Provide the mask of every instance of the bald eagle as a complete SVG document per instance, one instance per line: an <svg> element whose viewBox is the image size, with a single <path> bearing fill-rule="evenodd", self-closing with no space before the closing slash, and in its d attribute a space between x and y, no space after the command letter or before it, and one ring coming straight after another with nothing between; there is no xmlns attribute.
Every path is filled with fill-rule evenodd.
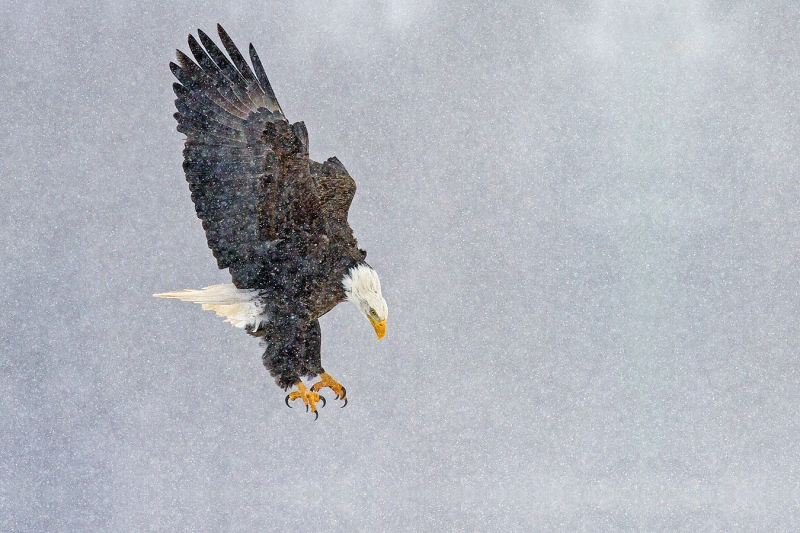
<svg viewBox="0 0 800 533"><path fill-rule="evenodd" d="M198 30L200 43L191 34L187 40L195 61L177 50L177 62L169 65L178 82L174 84L177 130L186 135L183 166L194 205L219 268L229 270L233 283L157 294L153 296L199 303L204 310L213 310L233 325L262 340L266 348L261 360L278 385L289 392L285 403L299 399L318 417L317 404L326 400L317 393L327 386L347 405L346 389L321 367L321 334L318 318L347 299L370 321L379 340L385 335L388 310L376 271L365 262L366 252L360 249L346 218L357 187L341 162L335 156L322 163L310 160L308 133L303 122L287 122L252 43L249 48L251 68L224 29L216 26L227 55L203 32ZM308 388L300 378L321 378Z"/></svg>

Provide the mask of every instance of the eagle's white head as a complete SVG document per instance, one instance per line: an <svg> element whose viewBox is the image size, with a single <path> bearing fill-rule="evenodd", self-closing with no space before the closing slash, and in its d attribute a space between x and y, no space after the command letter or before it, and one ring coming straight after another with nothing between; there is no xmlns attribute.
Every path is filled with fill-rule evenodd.
<svg viewBox="0 0 800 533"><path fill-rule="evenodd" d="M347 297L371 323L379 340L386 334L386 320L388 316L388 307L381 293L380 281L376 272L368 265L362 263L350 269L343 279L342 283Z"/></svg>

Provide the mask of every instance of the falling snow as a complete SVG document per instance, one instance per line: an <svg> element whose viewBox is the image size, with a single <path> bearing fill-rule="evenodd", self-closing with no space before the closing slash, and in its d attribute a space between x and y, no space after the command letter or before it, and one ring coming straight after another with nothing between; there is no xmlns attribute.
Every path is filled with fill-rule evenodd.
<svg viewBox="0 0 800 533"><path fill-rule="evenodd" d="M0 4L4 40L0 73L0 353L0 531L790 531L800 522L800 308L800 12L794 4L673 0L640 3L609 0L479 3L459 2L256 1L143 3L10 2ZM255 44L289 120L305 120L315 161L337 155L359 185L349 221L380 278L391 311L386 338L378 343L368 322L347 304L322 319L324 367L348 388L349 406L340 410L331 398L316 423L300 409L290 410L261 363L258 342L199 308L152 298L154 292L231 282L227 272L217 270L182 174L182 136L175 131L169 62L198 26L212 33L220 21L238 44Z"/></svg>

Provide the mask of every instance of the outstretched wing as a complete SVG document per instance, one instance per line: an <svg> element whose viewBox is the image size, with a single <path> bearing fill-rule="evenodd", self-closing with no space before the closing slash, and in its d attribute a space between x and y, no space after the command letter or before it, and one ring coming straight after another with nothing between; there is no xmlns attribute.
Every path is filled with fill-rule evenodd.
<svg viewBox="0 0 800 533"><path fill-rule="evenodd" d="M320 228L319 200L309 166L307 133L302 122L291 125L285 118L254 48L249 48L252 69L222 27L218 25L219 36L230 58L202 31L197 31L202 45L190 34L188 43L195 60L177 51L178 64L169 64L179 83L175 83L178 130L186 135L183 164L198 217L202 220L208 241L220 268L229 268L235 285L240 288L254 288L281 254L270 253L277 243L288 240L296 246Z"/></svg>

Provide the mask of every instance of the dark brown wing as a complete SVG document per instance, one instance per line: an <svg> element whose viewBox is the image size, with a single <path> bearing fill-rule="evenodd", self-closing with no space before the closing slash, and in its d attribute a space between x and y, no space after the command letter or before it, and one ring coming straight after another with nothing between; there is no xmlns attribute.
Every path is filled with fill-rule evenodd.
<svg viewBox="0 0 800 533"><path fill-rule="evenodd" d="M307 134L302 123L291 125L286 120L252 44L249 48L252 70L222 27L218 25L218 33L230 60L203 31L198 31L203 47L190 35L188 44L196 61L177 51L178 65L171 63L170 68L180 83L175 83L178 131L185 133L184 168L198 217L202 220L208 241L220 268L229 268L234 282L239 288L254 288L274 266L269 261L280 261L286 254L272 254L271 249L281 241L291 241L294 247L303 248L302 240L320 230L319 201L309 167Z"/></svg>
<svg viewBox="0 0 800 533"><path fill-rule="evenodd" d="M357 249L357 242L348 221L348 215L349 209L356 192L356 184L343 165L335 156L321 164L311 161L311 169L320 202L320 212L326 224L326 232L339 247L341 252L349 255L354 261L363 261L367 253Z"/></svg>

